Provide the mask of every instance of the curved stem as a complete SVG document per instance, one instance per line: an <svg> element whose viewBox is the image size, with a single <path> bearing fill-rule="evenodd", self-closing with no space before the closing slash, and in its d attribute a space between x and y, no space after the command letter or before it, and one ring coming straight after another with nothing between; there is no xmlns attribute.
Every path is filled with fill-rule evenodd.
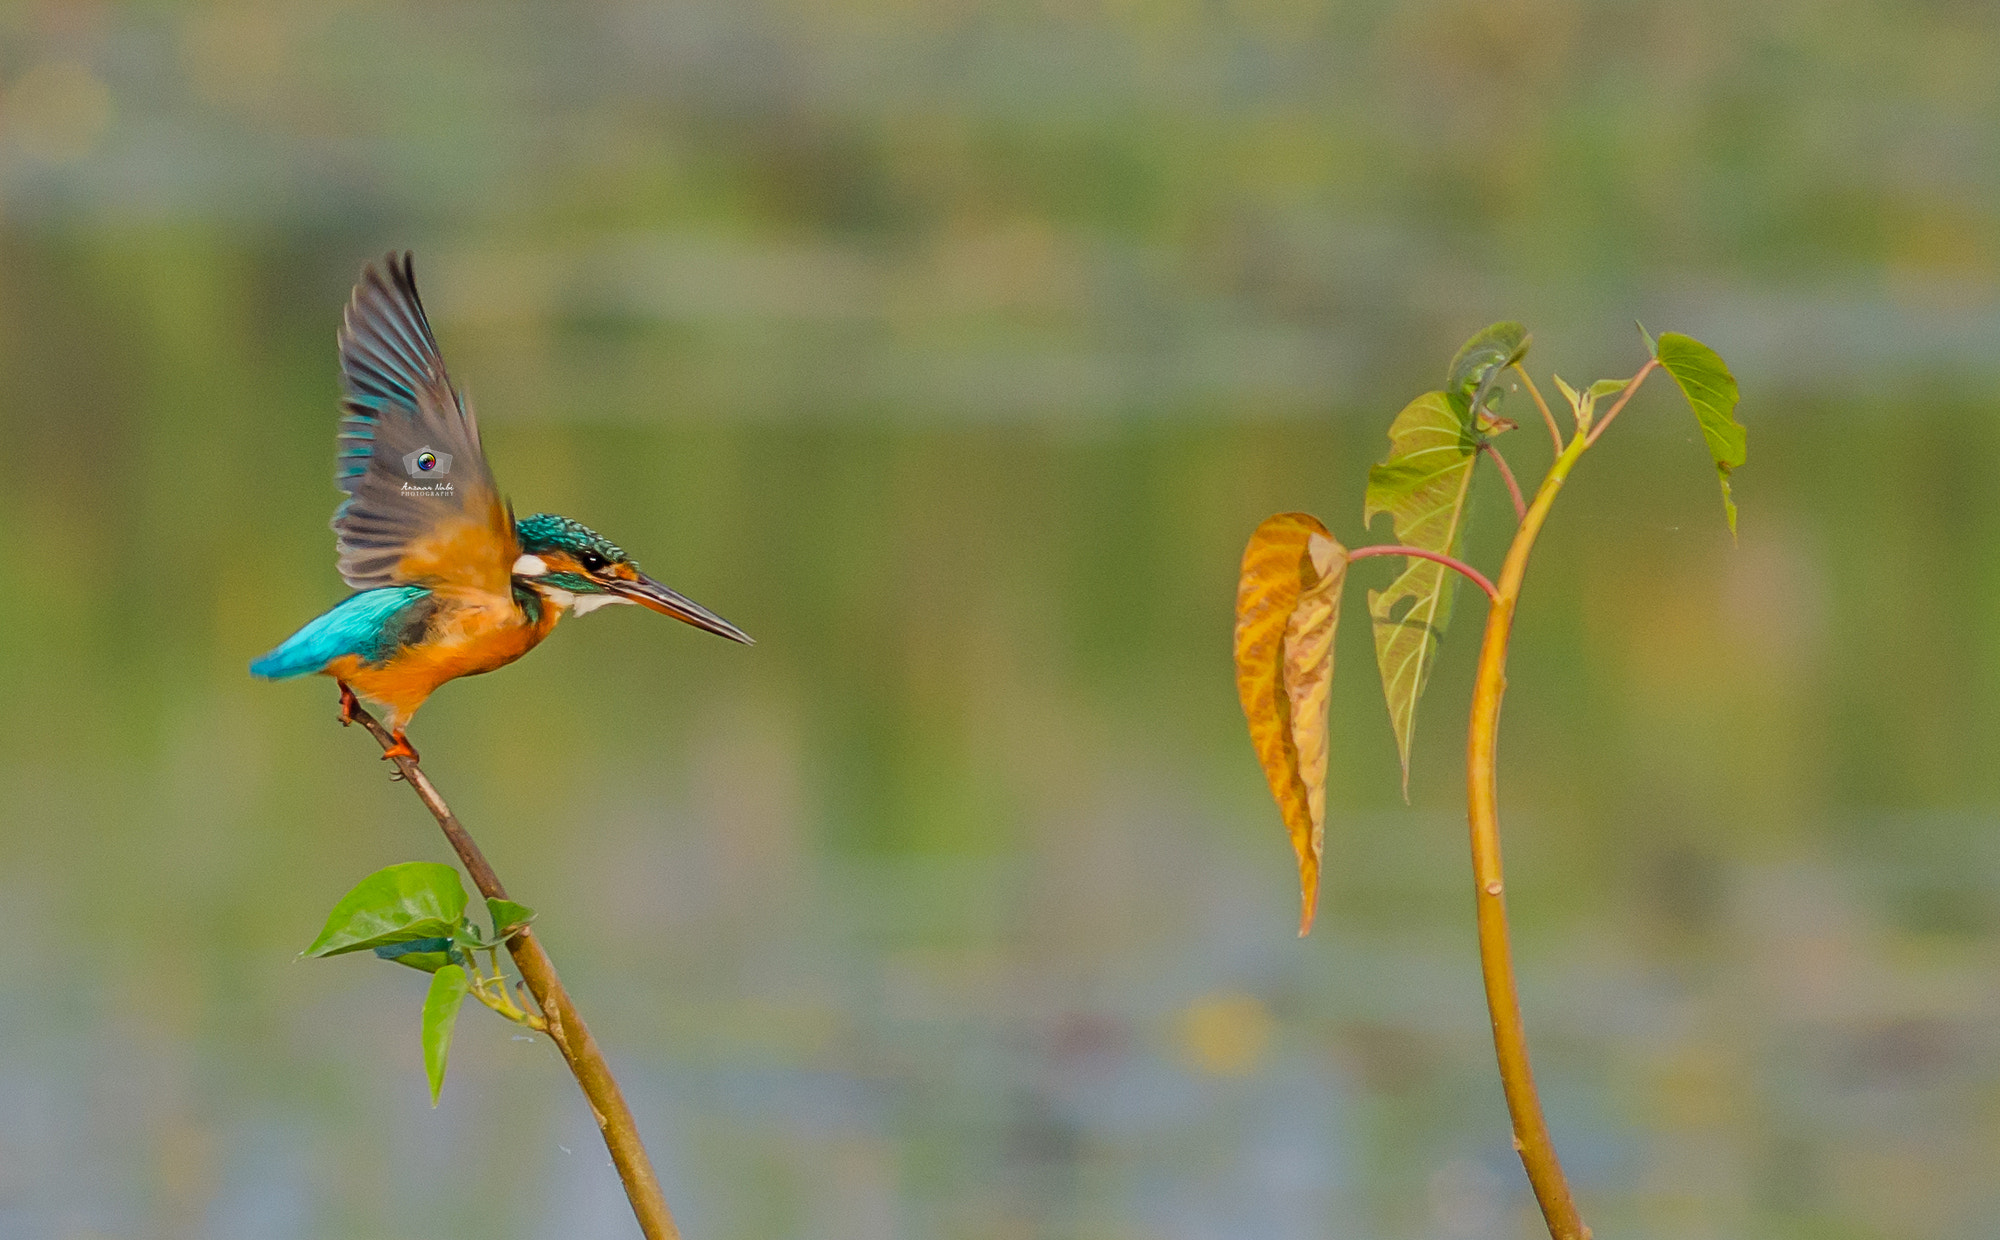
<svg viewBox="0 0 2000 1240"><path fill-rule="evenodd" d="M1560 429L1550 409L1529 373L1517 361L1512 367L1524 382L1542 416L1551 435L1555 451L1558 456L1562 453L1564 446Z"/></svg>
<svg viewBox="0 0 2000 1240"><path fill-rule="evenodd" d="M1496 1057L1514 1132L1514 1142L1553 1240L1589 1240L1590 1232L1580 1218L1552 1142L1535 1087L1517 993L1507 926L1498 818L1495 759L1501 699L1505 689L1505 661L1515 608L1532 548L1558 491L1590 440L1578 435L1556 458L1521 523L1506 558L1487 621L1473 694L1467 752L1468 809L1482 975L1494 1034Z"/></svg>
<svg viewBox="0 0 2000 1240"><path fill-rule="evenodd" d="M553 964L529 926L510 936L506 945L546 1024L546 1028L586 1096L646 1240L679 1240L679 1235L631 1113L603 1055L559 979ZM480 892L488 898L507 899L506 890L476 844L414 760L398 755L390 760L434 817ZM395 739L369 711L354 702L347 712L367 729L386 752L395 747Z"/></svg>
<svg viewBox="0 0 2000 1240"><path fill-rule="evenodd" d="M1349 561L1377 556L1398 555L1424 559L1442 564L1460 573L1482 589L1490 599L1497 599L1496 589L1492 582L1475 568L1464 562L1448 555L1416 547L1397 545L1376 545L1359 548L1348 552Z"/></svg>
<svg viewBox="0 0 2000 1240"><path fill-rule="evenodd" d="M1500 472L1508 488L1517 515L1517 524L1525 517L1526 507L1523 495L1513 473L1496 445L1489 441L1482 441L1479 446L1479 450L1484 453L1493 461Z"/></svg>

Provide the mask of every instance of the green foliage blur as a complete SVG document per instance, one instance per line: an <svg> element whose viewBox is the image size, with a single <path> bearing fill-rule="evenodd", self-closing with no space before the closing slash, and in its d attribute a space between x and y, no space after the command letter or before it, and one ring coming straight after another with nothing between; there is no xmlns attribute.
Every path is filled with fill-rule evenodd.
<svg viewBox="0 0 2000 1240"><path fill-rule="evenodd" d="M293 960L339 894L384 865L450 856L322 682L253 683L244 665L342 595L330 544L337 315L363 260L405 247L516 509L576 515L760 641L747 650L627 608L568 623L521 664L444 688L411 727L428 769L522 900L616 1066L690 1236L1306 1240L1533 1234L1490 1063L1470 921L1459 752L1477 628L1463 607L1429 685L1406 809L1376 686L1359 675L1335 685L1326 886L1314 938L1294 940L1296 877L1235 704L1228 652L1236 556L1263 514L1313 510L1351 547L1372 540L1352 509L1391 418L1479 324L1519 318L1537 333L1536 374L1642 362L1631 320L1686 330L1730 358L1757 455L1733 480L1742 544L1732 550L1701 435L1669 385L1643 392L1573 478L1537 553L1512 662L1500 776L1524 1002L1552 1127L1600 1236L1985 1236L2000 1162L2000 573L1992 364L2000 338L2000 14L1967 3L1227 2L184 3L25 0L0 9L0 900L0 1237L623 1236L631 1222L576 1089L546 1041L476 1013L458 1028L443 1106L425 1104L419 978L366 957ZM1490 569L1512 517L1486 486L1465 552ZM1525 483L1547 460L1529 426L1505 445ZM1368 626L1346 625L1339 662L1368 666Z"/></svg>

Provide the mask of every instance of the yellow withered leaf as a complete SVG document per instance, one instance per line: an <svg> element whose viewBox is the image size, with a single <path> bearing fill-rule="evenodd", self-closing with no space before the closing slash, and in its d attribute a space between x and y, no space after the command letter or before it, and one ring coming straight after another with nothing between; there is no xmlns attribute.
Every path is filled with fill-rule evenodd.
<svg viewBox="0 0 2000 1240"><path fill-rule="evenodd" d="M1347 566L1347 552L1315 517L1300 513L1282 513L1261 523L1245 550L1239 583L1235 648L1238 687L1253 743L1285 822L1299 861L1302 893L1301 935L1308 933L1314 917L1324 840L1325 786L1328 751L1327 716L1339 598Z"/></svg>

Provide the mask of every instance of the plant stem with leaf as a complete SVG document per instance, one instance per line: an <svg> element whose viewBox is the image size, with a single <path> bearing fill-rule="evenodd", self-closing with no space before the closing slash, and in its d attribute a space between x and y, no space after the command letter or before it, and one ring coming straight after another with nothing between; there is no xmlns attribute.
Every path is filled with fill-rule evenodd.
<svg viewBox="0 0 2000 1240"><path fill-rule="evenodd" d="M1473 693L1467 745L1468 815L1482 976L1515 1144L1553 1240L1589 1240L1550 1137L1533 1079L1511 957L1499 836L1495 758L1511 628L1533 546L1569 473L1656 368L1671 376L1693 412L1716 471L1732 537L1737 523L1730 474L1747 460L1747 431L1734 417L1739 385L1715 350L1679 332L1645 337L1651 358L1629 380L1597 380L1580 391L1554 376L1574 415L1575 433L1567 440L1540 391L1520 363L1530 339L1521 323L1495 323L1471 338L1451 362L1445 389L1426 392L1406 405L1389 427L1390 455L1370 469L1362 520L1389 514L1399 543L1345 551L1320 520L1306 513L1279 513L1261 523L1246 546L1238 581L1235 639L1236 682L1252 740L1300 862L1303 934L1310 928L1318 890L1325 828L1328 706L1339 599L1352 559L1398 555L1414 561L1386 588L1367 593L1379 670L1407 786L1414 713L1451 606L1447 568L1478 584L1490 602ZM1477 454L1489 454L1508 485L1519 521L1496 585L1452 553L1458 546ZM1556 455L1531 504L1524 504L1514 477L1488 435L1516 427L1488 410L1486 399L1507 369L1524 382L1551 436ZM1601 421L1594 418L1596 400L1617 396Z"/></svg>
<svg viewBox="0 0 2000 1240"><path fill-rule="evenodd" d="M523 1023L546 1031L573 1073L590 1106L646 1240L680 1240L677 1229L630 1110L601 1051L562 984L552 962L530 926L520 927L505 944L541 1015L522 1013ZM390 760L435 819L481 894L491 899L508 900L505 888L472 837L460 823L414 759L399 754ZM395 747L395 738L364 707L350 707L353 719L361 723L387 752ZM475 989L482 1002L507 1016L504 985L498 998L490 997L485 984Z"/></svg>
<svg viewBox="0 0 2000 1240"><path fill-rule="evenodd" d="M1519 1004L1508 930L1497 804L1496 752L1500 709L1506 686L1505 666L1513 620L1532 550L1555 499L1577 461L1632 396L1657 363L1649 360L1626 386L1619 399L1590 435L1579 431L1557 455L1519 525L1493 592L1473 690L1467 746L1468 811L1482 974L1494 1035L1496 1056L1514 1132L1514 1142L1554 1240L1587 1240L1591 1233L1580 1218L1551 1139L1534 1082Z"/></svg>
<svg viewBox="0 0 2000 1240"><path fill-rule="evenodd" d="M1517 993L1507 923L1498 817L1495 760L1500 707L1506 684L1505 663L1513 618L1531 551L1557 493L1589 442L1579 434L1556 458L1520 524L1503 566L1489 610L1472 699L1467 751L1468 808L1481 966L1499 1070L1513 1128L1514 1143L1554 1240L1586 1240L1590 1233L1579 1216L1546 1125L1533 1077Z"/></svg>

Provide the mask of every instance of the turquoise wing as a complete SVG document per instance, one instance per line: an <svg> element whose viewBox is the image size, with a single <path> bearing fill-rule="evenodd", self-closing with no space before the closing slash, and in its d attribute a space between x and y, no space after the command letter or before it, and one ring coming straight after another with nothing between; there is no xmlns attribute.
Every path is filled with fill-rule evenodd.
<svg viewBox="0 0 2000 1240"><path fill-rule="evenodd" d="M455 586L505 596L510 593L511 567L518 555L512 521L485 461L474 412L451 385L417 292L410 255L404 253L365 268L346 311L340 340L345 417L340 430L337 482L348 497L335 514L339 571L353 589L364 590L393 585Z"/></svg>
<svg viewBox="0 0 2000 1240"><path fill-rule="evenodd" d="M432 607L430 590L413 586L393 586L356 593L305 625L282 644L250 665L251 674L273 680L319 672L338 658L354 654L371 663L385 657L427 620Z"/></svg>

